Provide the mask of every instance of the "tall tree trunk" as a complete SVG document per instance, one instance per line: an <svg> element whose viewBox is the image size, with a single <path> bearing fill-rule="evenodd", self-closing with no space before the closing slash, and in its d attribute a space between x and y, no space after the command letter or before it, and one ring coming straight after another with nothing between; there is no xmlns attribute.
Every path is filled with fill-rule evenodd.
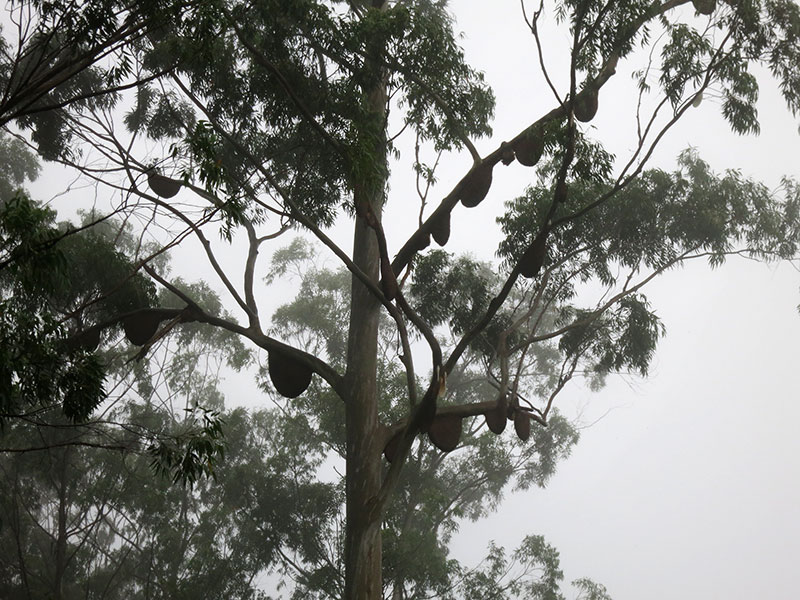
<svg viewBox="0 0 800 600"><path fill-rule="evenodd" d="M346 377L348 392L346 403L346 527L345 550L345 600L379 600L382 596L382 574L381 515L371 508L380 488L382 469L378 414L377 365L377 342L381 305L374 296L357 278L352 277ZM374 166L362 179L354 182L354 201L357 207L369 205L378 222L381 217L387 178L386 163L386 110L387 96L385 79L380 77L366 98L367 117L363 123L362 140L370 140ZM352 261L374 282L378 283L380 258L376 234L361 216L356 216ZM383 49L371 48L378 56Z"/></svg>
<svg viewBox="0 0 800 600"><path fill-rule="evenodd" d="M377 494L381 483L381 449L378 445L377 387L376 383L377 337L380 305L360 282L354 281L352 287L351 314L348 349L348 386L350 390L346 408L346 529L345 552L345 600L375 600L381 597L381 519L370 512L370 504ZM354 238L354 262L377 281L378 251L374 232L358 218Z"/></svg>

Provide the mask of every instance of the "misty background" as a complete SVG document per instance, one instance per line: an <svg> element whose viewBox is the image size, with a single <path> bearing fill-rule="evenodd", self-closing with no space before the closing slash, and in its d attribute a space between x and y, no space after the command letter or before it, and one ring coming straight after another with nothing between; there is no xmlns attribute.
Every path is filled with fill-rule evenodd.
<svg viewBox="0 0 800 600"><path fill-rule="evenodd" d="M763 264L739 257L714 270L701 260L659 277L643 289L667 329L647 379L610 376L604 389L594 393L573 382L558 398L559 410L582 425L581 439L569 459L562 462L547 488L507 496L497 512L478 523L465 523L451 545L456 558L475 564L491 539L511 550L527 534L541 534L559 550L566 582L585 575L605 585L614 600L623 600L796 598L796 575L800 552L800 358L800 276L796 264ZM522 18L519 2L452 1L468 62L484 72L497 97L494 137L475 143L481 153L515 134L521 121L531 120L555 104L540 75L533 39ZM669 133L648 165L671 170L679 153L691 145L716 172L733 167L777 190L783 175L800 178L798 121L790 116L769 78L764 76L759 107L762 135L743 137L732 134L711 94ZM483 260L493 260L500 229L494 222L503 202L521 193L531 181L531 171L517 165L499 167L487 201L471 211L454 211L449 252L469 252ZM599 114L593 122L597 135L622 161L634 149L636 88L630 73L644 65L626 59L601 94ZM390 254L396 251L418 214L391 203L385 220ZM248 376L228 376L227 403L259 406L268 401ZM566 32L544 31L546 61L556 76L566 74ZM459 179L472 160L466 153L441 160L437 200ZM68 184L64 171L47 165L40 180L30 187L36 197L53 198ZM395 165L389 197L413 196L414 180L407 160ZM175 266L190 279L204 276L191 262L191 250L175 252ZM75 207L56 198L54 203L67 217ZM337 241L349 249L348 233L340 232Z"/></svg>

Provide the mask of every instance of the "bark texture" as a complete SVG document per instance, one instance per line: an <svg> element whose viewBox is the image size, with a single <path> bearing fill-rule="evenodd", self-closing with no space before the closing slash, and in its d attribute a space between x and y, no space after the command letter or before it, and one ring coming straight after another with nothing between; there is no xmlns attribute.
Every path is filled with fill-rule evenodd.
<svg viewBox="0 0 800 600"><path fill-rule="evenodd" d="M379 432L377 374L378 329L381 307L379 300L357 278L352 277L351 305L348 341L346 383L346 526L345 549L345 600L379 600L382 596L381 514L373 507L382 481L382 450ZM385 126L387 97L385 79L379 78L366 98L367 117L363 139L373 142L374 169L361 180L354 181L356 215L352 260L377 286L379 279L380 254L376 233L363 218L367 205L378 222L381 218L387 176ZM373 52L380 54L381 48L372 48Z"/></svg>
<svg viewBox="0 0 800 600"><path fill-rule="evenodd" d="M377 447L379 439L378 428L376 370L377 360L377 338L380 304L360 282L354 280L352 288L351 315L348 351L348 371L347 380L349 393L346 410L346 487L345 600L373 600L381 598L381 520L371 510L373 502L380 488L381 480L381 448ZM358 219L354 239L354 261L376 281L378 270L378 251L374 232Z"/></svg>

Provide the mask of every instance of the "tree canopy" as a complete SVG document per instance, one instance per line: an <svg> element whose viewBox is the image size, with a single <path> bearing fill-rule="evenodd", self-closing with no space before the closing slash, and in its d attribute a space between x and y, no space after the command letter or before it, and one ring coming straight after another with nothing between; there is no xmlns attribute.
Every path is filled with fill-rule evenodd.
<svg viewBox="0 0 800 600"><path fill-rule="evenodd" d="M521 3L520 25L531 31L531 47L504 52L529 52L551 105L538 116L519 115L517 131L503 141L492 135L494 97L482 73L467 62L448 2L267 0L256 2L203 0L149 5L18 3L13 12L21 35L16 48L6 38L0 73L8 148L26 140L44 157L76 170L105 196L89 215L84 235L63 235L51 213L17 192L2 201L5 332L22 327L35 333L29 340L11 337L0 371L3 413L49 395L58 400L67 418L87 418L107 397L102 384L113 363L104 353L127 337L131 359L142 362L175 337L223 333L264 357L263 381L285 398L286 413L302 416L312 435L345 460L342 576L324 569L305 574L304 587L333 577L343 599L374 599L390 592L398 600L436 588L438 543L447 540L448 517L481 515L513 475L517 487L543 483L574 440L555 409L557 396L574 376L585 375L596 386L614 372L646 373L664 328L642 289L653 278L688 259L705 258L714 266L735 252L767 260L796 258L800 227L800 189L788 178L777 193L735 172L715 173L693 150L682 154L673 173L648 164L658 144L688 111L713 94L733 132L758 133L758 68L776 80L789 112L800 110L800 8L790 0L623 2L597 0ZM592 123L619 68L634 63L639 96L635 135L628 156L614 157ZM475 233L452 227L452 216L483 202L496 206L501 238L494 264L429 247ZM439 522L394 539L410 493L403 482L415 469L430 503L440 502ZM214 420L196 448L155 448L159 466L177 474L188 455L190 481L210 468L217 430ZM295 232L313 238L343 270L310 272L302 244L281 245L264 277L262 254L280 237ZM185 248L206 265L205 283L188 285L163 256ZM532 167L530 187L517 198L500 198L493 192L505 173L499 166ZM427 583L386 564L386 557L412 551L432 556ZM530 537L524 554L554 583L558 564L543 539ZM554 51L541 41L544 27L556 27L568 42L564 73L547 66ZM483 481L474 502L452 497L456 465ZM449 190L436 179L440 165L465 154L472 163ZM419 216L410 231L397 232L382 216L395 203ZM297 272L300 293L271 317L270 295L283 295ZM81 262L68 277L59 266L59 235ZM490 593L497 581L474 573L465 598ZM391 184L398 177L415 177L418 198L397 197ZM16 159L5 188L14 189L34 168ZM542 598L558 593L538 579L515 589ZM63 372L46 380L24 362L45 352L29 364L59 365ZM445 455L416 453L414 442L422 433ZM504 554L493 549L485 572L505 569ZM352 230L352 250L345 250L337 226ZM581 590L602 599L603 589L585 581ZM508 452L509 421L521 443ZM590 283L602 291L594 301L581 292ZM31 264L53 261L53 275ZM310 549L298 547L303 559L314 563ZM479 137L493 150L478 153ZM102 233L112 216L120 225Z"/></svg>

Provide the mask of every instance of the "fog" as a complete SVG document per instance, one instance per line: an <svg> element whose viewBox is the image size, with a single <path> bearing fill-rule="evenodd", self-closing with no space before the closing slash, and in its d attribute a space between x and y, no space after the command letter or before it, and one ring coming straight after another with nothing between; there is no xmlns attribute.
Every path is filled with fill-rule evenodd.
<svg viewBox="0 0 800 600"><path fill-rule="evenodd" d="M701 260L663 275L644 289L667 329L647 379L623 376L610 377L605 388L595 393L573 383L558 398L558 408L582 426L580 441L546 488L508 495L499 511L479 523L464 523L452 546L455 557L473 565L484 556L489 539L512 549L526 534L541 534L560 551L566 582L585 575L605 585L614 600L708 599L749 600L754 597L787 600L796 598L796 567L800 554L800 437L796 432L800 418L800 313L800 275L795 264L763 264L739 257L714 270ZM533 42L516 2L453 1L452 6L469 62L483 70L498 99L493 138L475 143L484 154L555 105L540 75ZM798 122L787 113L774 86L764 85L759 110L763 131L757 138L732 135L712 94L676 127L656 150L649 165L671 169L679 152L691 146L718 172L732 167L777 189L784 174L800 178ZM467 252L491 261L500 233L494 221L505 201L524 191L533 171L515 165L497 168L490 196L477 209L454 211L449 251ZM630 75L646 57L622 61L614 78L603 88L594 135L622 160L635 149L635 87ZM386 219L390 253L398 249L418 214L392 199L414 193L407 154L391 179L390 206ZM435 201L450 190L471 164L467 152L443 159ZM564 31L544 30L545 52L558 82L565 79ZM230 397L263 406L264 399L248 376L229 378ZM192 247L175 252L175 262L187 279L203 276L204 264L191 259ZM31 187L45 197L56 194L48 177ZM337 239L348 249L349 231L342 230Z"/></svg>

